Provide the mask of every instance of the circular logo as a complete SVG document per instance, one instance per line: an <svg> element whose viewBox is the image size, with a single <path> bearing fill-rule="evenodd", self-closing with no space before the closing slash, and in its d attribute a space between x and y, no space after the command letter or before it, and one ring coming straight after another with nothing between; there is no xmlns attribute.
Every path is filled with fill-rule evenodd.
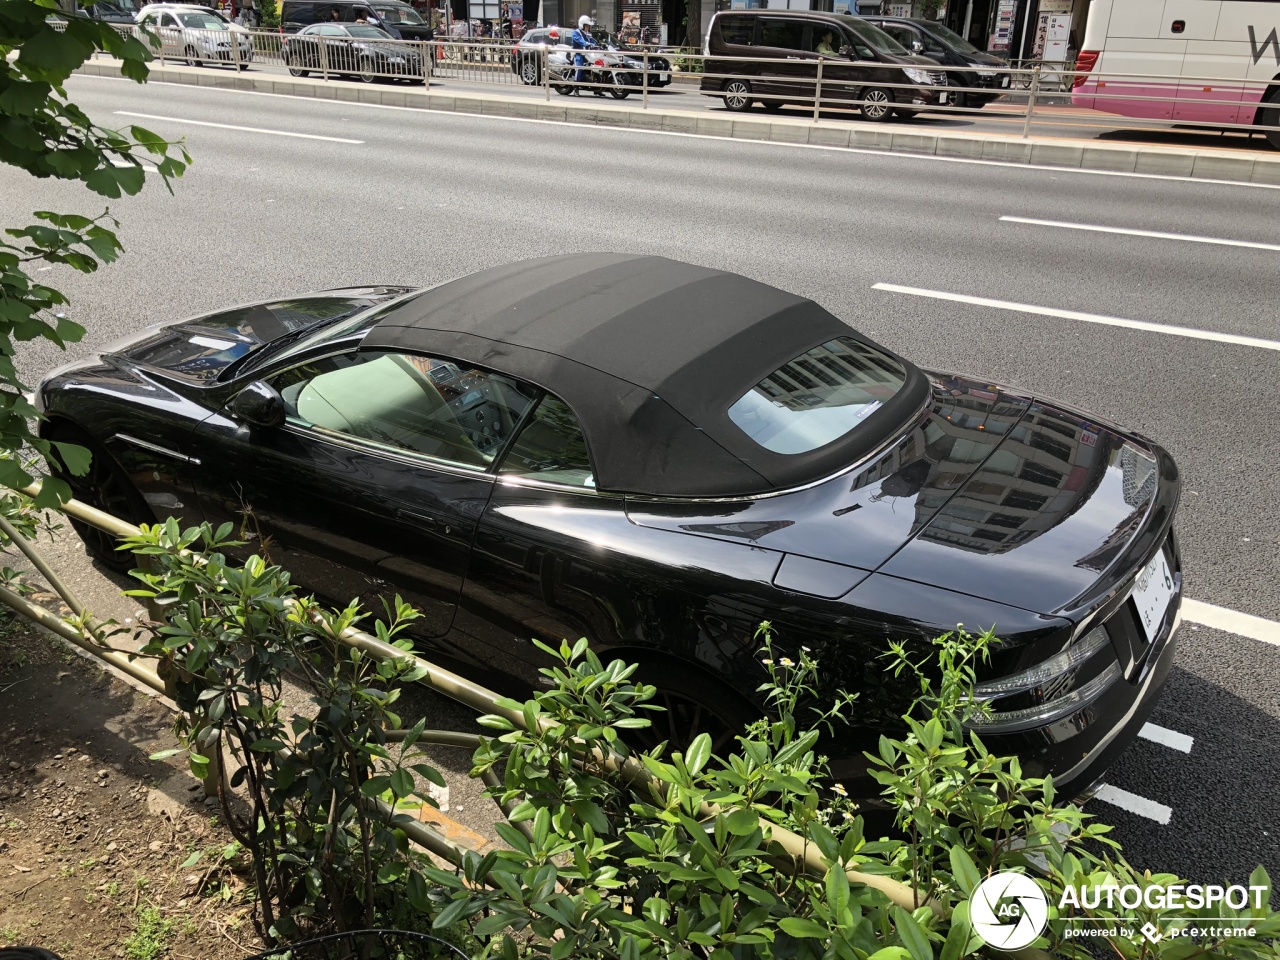
<svg viewBox="0 0 1280 960"><path fill-rule="evenodd" d="M989 946L1003 950L1018 950L1031 944L1039 937L1046 925L1048 917L1048 901L1043 891L1034 879L1020 873L1000 872L989 877L976 887L970 900L970 918L976 935Z"/></svg>

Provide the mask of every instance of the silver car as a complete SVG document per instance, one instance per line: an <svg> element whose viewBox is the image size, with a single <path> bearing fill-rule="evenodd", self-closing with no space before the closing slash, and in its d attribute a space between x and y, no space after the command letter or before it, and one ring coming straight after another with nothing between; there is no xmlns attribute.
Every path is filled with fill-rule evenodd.
<svg viewBox="0 0 1280 960"><path fill-rule="evenodd" d="M162 55L168 58L182 59L194 67L208 62L231 63L237 62L233 42L238 45L238 63L241 70L246 69L253 58L253 41L249 33L209 8L201 6L177 4L152 4L140 11L136 18L139 26L158 37Z"/></svg>

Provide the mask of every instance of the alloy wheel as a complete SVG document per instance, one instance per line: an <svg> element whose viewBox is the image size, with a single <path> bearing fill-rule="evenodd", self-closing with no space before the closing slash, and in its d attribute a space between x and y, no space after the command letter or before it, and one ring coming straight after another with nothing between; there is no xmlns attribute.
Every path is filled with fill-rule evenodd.
<svg viewBox="0 0 1280 960"><path fill-rule="evenodd" d="M751 102L749 85L746 81L738 80L731 80L725 85L723 99L727 108L733 111L744 111L750 108Z"/></svg>
<svg viewBox="0 0 1280 960"><path fill-rule="evenodd" d="M526 57L521 64L520 75L522 82L526 85L536 85L539 81L539 71L537 61L530 57Z"/></svg>
<svg viewBox="0 0 1280 960"><path fill-rule="evenodd" d="M864 92L862 98L865 102L860 107L861 113L865 119L873 121L881 121L887 119L891 114L892 109L890 105L893 100L887 91L877 88L873 88Z"/></svg>
<svg viewBox="0 0 1280 960"><path fill-rule="evenodd" d="M376 68L371 58L366 57L361 59L359 66L359 78L362 82L371 83L375 81L377 77Z"/></svg>

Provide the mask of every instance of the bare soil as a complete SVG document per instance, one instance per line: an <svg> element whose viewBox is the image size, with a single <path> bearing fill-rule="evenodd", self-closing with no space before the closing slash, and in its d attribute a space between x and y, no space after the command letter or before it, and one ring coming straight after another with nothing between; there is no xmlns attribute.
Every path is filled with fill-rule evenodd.
<svg viewBox="0 0 1280 960"><path fill-rule="evenodd" d="M123 957L132 960L241 960L265 948L253 929L242 854L223 859L233 839L180 758L152 762L148 755L177 745L171 731L173 715L163 702L135 689L55 637L0 612L0 946L40 946L71 960Z"/></svg>

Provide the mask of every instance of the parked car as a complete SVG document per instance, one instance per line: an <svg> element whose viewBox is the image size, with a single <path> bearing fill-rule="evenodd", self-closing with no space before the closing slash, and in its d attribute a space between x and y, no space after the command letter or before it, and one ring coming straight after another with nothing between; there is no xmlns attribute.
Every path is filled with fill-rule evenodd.
<svg viewBox="0 0 1280 960"><path fill-rule="evenodd" d="M964 38L937 21L896 17L867 16L866 20L875 24L909 50L927 56L943 66L975 68L971 70L945 71L950 87L982 88L983 92L950 91L950 104L959 107L980 108L995 100L1010 88L1010 75L1006 61L980 50Z"/></svg>
<svg viewBox="0 0 1280 960"><path fill-rule="evenodd" d="M1094 783L1147 719L1173 661L1183 577L1172 526L1181 488L1177 465L1158 444L1103 419L1017 390L954 374L923 371L808 300L731 273L649 256L579 254L506 264L419 292L395 288L344 289L258 303L152 327L47 375L36 390L43 437L90 448L91 472L79 477L53 463L79 499L136 522L177 515L182 523L231 521L251 539L239 553L267 550L307 590L341 602L399 594L421 610L414 641L425 657L526 696L548 659L529 641L590 637L604 656L631 659L661 691L655 738L684 742L703 728L720 742L761 708L756 690L767 677L753 633L761 620L772 620L782 656L809 646L822 663L821 684L860 693L853 728L822 747L855 790L863 751L896 727L916 688L886 673L881 655L892 638L923 650L942 631L993 629L1000 641L976 691L994 710L979 726L989 749L1019 754L1028 776L1054 775L1060 796L1073 796ZM127 567L108 536L73 520L95 557Z"/></svg>
<svg viewBox="0 0 1280 960"><path fill-rule="evenodd" d="M706 95L722 98L727 109L743 112L759 101L767 110L777 110L789 103L811 105L816 97L818 62L822 61L822 101L825 106L856 105L864 120L883 121L916 113L920 108L947 104L946 78L934 61L913 54L873 24L861 18L840 14L793 10L716 12L709 26L704 50L707 60L700 90ZM832 52L820 52L825 43Z"/></svg>
<svg viewBox="0 0 1280 960"><path fill-rule="evenodd" d="M365 24L322 23L309 26L282 41L282 58L291 75L302 78L314 71L351 75L368 84L382 78L404 78L416 83L424 83L426 75L420 50L397 40L381 28Z"/></svg>
<svg viewBox="0 0 1280 960"><path fill-rule="evenodd" d="M511 69L527 86L541 83L543 79L543 69L548 54L554 50L570 52L569 35L571 31L557 26L546 26L526 31L514 44L511 60Z"/></svg>
<svg viewBox="0 0 1280 960"><path fill-rule="evenodd" d="M152 30L158 36L163 55L175 59L185 59L191 66L202 66L208 62L237 63L240 70L246 70L253 59L253 43L248 31L207 8L193 5L156 3L143 8L137 15L137 25ZM233 52L233 42L238 45L238 58Z"/></svg>
<svg viewBox="0 0 1280 960"><path fill-rule="evenodd" d="M337 11L341 22L353 23L360 17L366 18L370 25L379 26L396 39L428 41L434 39L434 31L430 24L410 5L399 0L284 0L281 10L280 30L285 33L295 33L312 24L332 22L332 12Z"/></svg>

